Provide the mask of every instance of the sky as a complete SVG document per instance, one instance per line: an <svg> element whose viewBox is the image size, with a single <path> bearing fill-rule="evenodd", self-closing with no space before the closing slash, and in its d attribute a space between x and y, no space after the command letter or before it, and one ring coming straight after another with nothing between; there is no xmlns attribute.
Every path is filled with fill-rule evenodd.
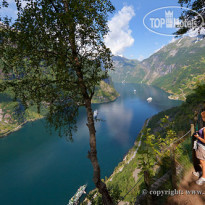
<svg viewBox="0 0 205 205"><path fill-rule="evenodd" d="M135 59L142 60L148 57L161 48L174 40L174 37L172 36L161 35L154 33L147 29L143 23L143 18L150 12L154 10L162 7L175 6L181 6L178 4L178 0L116 0L111 0L115 8L116 9L114 13L109 15L108 21L108 25L110 30L108 34L105 38L105 42L106 46L110 48L114 56L115 55L119 55L129 59ZM2 14L8 14L8 16L13 16L14 19L17 12L14 4L14 0L8 0L10 7L6 10L2 10ZM159 17L161 16L160 9L157 15ZM180 10L178 8L178 15L180 14Z"/></svg>
<svg viewBox="0 0 205 205"><path fill-rule="evenodd" d="M131 59L135 59L142 60L148 57L156 51L163 47L165 45L172 41L173 37L169 36L164 36L154 33L150 31L144 26L143 21L144 16L148 13L153 10L161 7L172 6L179 6L178 1L176 0L116 0L111 0L116 9L114 16L110 16L109 24L113 26L109 29L115 33L116 32L111 40L115 41L115 40L119 41L120 45L119 46L117 42L117 45L112 49L116 55L122 55L127 58ZM115 17L118 21L122 21L120 25L122 25L120 29L118 24L113 25L115 21ZM121 28L124 32L118 32Z"/></svg>

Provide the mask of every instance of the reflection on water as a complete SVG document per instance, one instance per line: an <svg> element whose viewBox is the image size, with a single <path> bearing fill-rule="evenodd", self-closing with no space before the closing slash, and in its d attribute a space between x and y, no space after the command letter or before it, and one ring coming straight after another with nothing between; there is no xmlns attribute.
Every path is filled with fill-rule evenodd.
<svg viewBox="0 0 205 205"><path fill-rule="evenodd" d="M124 105L122 101L118 103L117 102L115 103L110 104L109 109L108 111L107 106L101 106L99 111L103 113L102 117L106 119L106 122L108 127L108 131L112 137L114 137L115 140L122 144L127 143L128 141L129 135L128 135L130 128L130 123L132 119L132 110L129 108L124 107Z"/></svg>
<svg viewBox="0 0 205 205"><path fill-rule="evenodd" d="M43 205L47 204L52 205L62 205L66 204L79 187L84 184L88 184L88 191L94 188L92 177L93 172L91 163L87 158L87 153L89 149L89 138L88 129L86 125L86 114L85 109L81 108L79 113L78 122L78 131L73 135L74 143L69 142L64 138L59 138L57 133L53 132L51 136L44 126L44 120L40 120L27 124L20 130L0 140L0 204L7 205L15 204L16 205ZM115 84L116 88L121 96L114 102L103 104L93 105L93 110L97 109L99 113L98 117L102 120L95 122L96 130L98 157L100 163L102 178L110 175L117 164L122 160L124 156L133 145L137 135L142 127L146 119L162 110L178 105L182 102L168 100L168 94L161 90L147 85L127 84ZM153 97L153 101L149 103L145 100L149 97Z"/></svg>

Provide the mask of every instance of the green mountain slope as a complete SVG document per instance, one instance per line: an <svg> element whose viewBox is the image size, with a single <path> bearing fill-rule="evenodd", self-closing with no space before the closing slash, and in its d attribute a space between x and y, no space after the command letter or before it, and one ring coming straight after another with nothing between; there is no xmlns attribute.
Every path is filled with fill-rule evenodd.
<svg viewBox="0 0 205 205"><path fill-rule="evenodd" d="M197 83L205 80L205 38L200 37L200 39L188 37L184 37L173 42L165 46L157 52L152 55L148 58L140 62L136 60L130 60L123 58L118 57L114 58L114 62L115 71L109 72L114 82L121 82L124 80L125 83L142 83L151 84L159 87L173 94L172 98L176 99L180 99L184 100L186 95L190 94L195 87Z"/></svg>
<svg viewBox="0 0 205 205"><path fill-rule="evenodd" d="M9 97L13 95L8 91L4 94L1 94L0 97L0 137L7 135L10 133L19 129L26 123L29 121L33 121L42 118L46 115L47 111L47 110L46 106L41 108L41 114L38 114L37 109L35 106L29 108L25 111L25 115L20 119L16 114L16 107L18 104L17 102L13 102L11 98ZM92 103L105 103L113 101L118 97L119 97L119 94L115 89L112 84L112 82L110 78L106 80L108 81L107 82L101 81L99 86L96 86L96 90L92 100Z"/></svg>
<svg viewBox="0 0 205 205"><path fill-rule="evenodd" d="M115 89L112 84L109 84L103 81L101 81L99 86L96 87L96 90L92 100L92 103L104 103L114 101L118 96L119 98L119 94Z"/></svg>
<svg viewBox="0 0 205 205"><path fill-rule="evenodd" d="M138 152L140 146L142 146L141 139L141 135L143 132L143 128L137 137L134 145L129 151L122 161L118 165L115 169L113 173L110 177L105 177L105 182L109 188L119 194L113 195L118 199L123 200L123 204L127 203L131 204L135 204L136 198L146 187L143 178L144 176L139 174L138 162L142 159L141 153ZM190 130L190 124L196 123L195 118L195 111L200 116L201 111L205 109L205 84L201 84L198 88L194 90L192 94L188 96L185 102L180 106L169 109L161 112L153 116L149 120L147 124L145 121L144 127L150 128L153 135L159 136L159 132L165 139L167 135L164 133L164 129L160 126L162 117L169 116L170 122L172 122L172 128L177 134L178 138L182 136ZM177 160L178 172L177 182L180 182L187 170L193 167L192 160L192 148L191 139L188 134L188 138L175 150L175 156ZM150 180L151 184L152 184L170 170L171 166L170 161L170 157L164 158L158 166L152 169L158 170ZM152 204L164 205L166 200L169 195L164 194L154 198L152 198L156 202ZM161 190L173 190L170 178L158 189ZM90 192L87 198L89 199L93 197L97 193L96 188L94 191ZM92 202L93 205L98 205L99 199L99 194ZM199 117L199 128L202 127L201 123L201 119ZM87 201L84 201L83 205L88 205Z"/></svg>
<svg viewBox="0 0 205 205"><path fill-rule="evenodd" d="M173 94L176 99L183 99L184 101L186 95L190 94L193 89L196 85L196 83L201 82L205 79L205 57L204 59L205 51L205 39L198 41L195 39L189 37L185 37L174 42L168 45L163 48L158 52L142 63L147 62L151 63L151 71L143 80L144 82L155 85Z"/></svg>
<svg viewBox="0 0 205 205"><path fill-rule="evenodd" d="M144 77L146 73L145 74L145 69L142 68L142 66L138 60L130 60L119 56L115 56L113 57L114 65L114 70L109 71L109 74L114 82L122 83L120 82L127 83L140 83L141 81Z"/></svg>

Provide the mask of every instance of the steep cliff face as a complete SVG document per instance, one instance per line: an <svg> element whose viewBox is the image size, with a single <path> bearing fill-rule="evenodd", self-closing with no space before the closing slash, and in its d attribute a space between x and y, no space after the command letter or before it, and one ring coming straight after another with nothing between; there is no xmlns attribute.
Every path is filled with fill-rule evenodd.
<svg viewBox="0 0 205 205"><path fill-rule="evenodd" d="M118 57L114 58L113 57L115 70L109 73L111 76L114 82L135 83L142 83L151 84L159 87L169 92L174 94L173 98L178 99L185 99L185 95L189 94L193 88L195 88L196 83L205 80L205 40L204 36L200 36L196 38L186 37L178 39L171 43L165 46L155 53L148 58L140 62L136 60L130 60L123 58Z"/></svg>
<svg viewBox="0 0 205 205"><path fill-rule="evenodd" d="M145 76L143 80L143 82L145 82L149 84L153 84L152 83L156 84L155 80L164 76L168 74L173 74L173 78L177 77L176 76L175 72L184 68L184 66L192 66L192 74L196 73L196 69L198 69L198 74L201 74L204 70L197 66L197 63L201 61L205 53L205 39L201 38L197 40L197 38L184 37L184 38L179 39L165 46L157 52L155 53L147 59L141 62L147 69L149 71Z"/></svg>

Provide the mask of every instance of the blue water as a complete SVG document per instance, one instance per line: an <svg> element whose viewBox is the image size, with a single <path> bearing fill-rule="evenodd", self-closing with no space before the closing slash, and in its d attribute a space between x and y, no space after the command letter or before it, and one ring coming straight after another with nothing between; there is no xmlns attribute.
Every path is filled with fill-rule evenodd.
<svg viewBox="0 0 205 205"><path fill-rule="evenodd" d="M92 181L92 167L87 155L89 148L89 141L88 130L86 125L86 115L85 110L81 108L78 120L78 132L73 135L74 142L67 141L64 137L60 138L54 131L50 136L48 131L45 127L45 120L40 120L26 124L22 129L4 138L0 139L0 205L6 205L65 205L80 186L87 183L88 185L87 191L93 189L94 185ZM93 109L98 109L99 114L98 116L102 121L96 122L98 156L101 168L101 178L111 175L115 167L122 160L124 156L133 145L136 138L143 125L145 120L158 112L181 104L181 102L167 99L168 94L161 90L150 86L139 84L116 84L115 87L121 96L114 102L103 104L93 105ZM150 103L147 103L146 99L151 96L154 100ZM136 89L136 94L132 91Z"/></svg>

